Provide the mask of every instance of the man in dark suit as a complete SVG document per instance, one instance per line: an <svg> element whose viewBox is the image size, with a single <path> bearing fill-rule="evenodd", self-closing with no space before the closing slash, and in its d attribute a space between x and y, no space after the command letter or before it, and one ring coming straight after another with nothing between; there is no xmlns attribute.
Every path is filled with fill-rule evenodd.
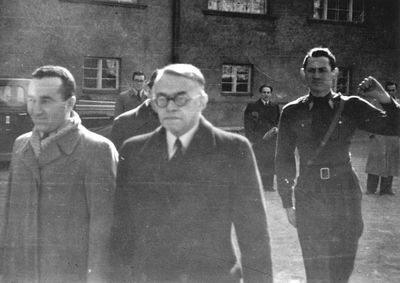
<svg viewBox="0 0 400 283"><path fill-rule="evenodd" d="M156 129L160 124L157 114L152 108L150 99L148 99L140 105L134 109L128 111L121 114L117 117L115 119L112 126L110 139L114 144L117 149L119 149L124 141L129 138L138 135L144 134L152 131Z"/></svg>
<svg viewBox="0 0 400 283"><path fill-rule="evenodd" d="M279 105L272 101L273 89L270 85L262 85L259 89L260 95L260 99L253 103L249 103L246 108L244 114L244 124L245 134L252 144L262 178L264 189L266 191L274 191L274 159L277 129L280 113Z"/></svg>
<svg viewBox="0 0 400 283"><path fill-rule="evenodd" d="M238 135L222 131L210 124L201 114L207 103L208 97L204 90L205 81L200 69L188 64L171 64L159 71L152 90L152 101L162 126L150 133L131 138L124 142L120 150L121 156L117 174L117 187L114 208L114 219L110 249L112 269L111 282L238 282L243 278L244 282L272 282L271 258L265 206L260 179L252 150L248 140Z"/></svg>
<svg viewBox="0 0 400 283"><path fill-rule="evenodd" d="M147 91L144 89L145 83L145 73L137 71L132 74L132 83L131 87L127 90L120 93L117 98L115 106L114 117L116 117L121 114L127 111L135 108L145 101L147 99L148 95Z"/></svg>

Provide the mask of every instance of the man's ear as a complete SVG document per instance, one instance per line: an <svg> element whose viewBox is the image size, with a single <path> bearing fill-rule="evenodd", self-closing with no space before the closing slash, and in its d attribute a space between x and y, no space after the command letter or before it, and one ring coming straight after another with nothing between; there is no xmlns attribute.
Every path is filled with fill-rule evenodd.
<svg viewBox="0 0 400 283"><path fill-rule="evenodd" d="M74 107L76 102L76 96L71 96L67 101L67 107L71 109L71 111Z"/></svg>
<svg viewBox="0 0 400 283"><path fill-rule="evenodd" d="M305 80L305 72L304 68L301 68L300 71L300 75L303 80Z"/></svg>
<svg viewBox="0 0 400 283"><path fill-rule="evenodd" d="M338 67L334 67L336 68L333 70L333 72L336 79L339 73L339 71Z"/></svg>

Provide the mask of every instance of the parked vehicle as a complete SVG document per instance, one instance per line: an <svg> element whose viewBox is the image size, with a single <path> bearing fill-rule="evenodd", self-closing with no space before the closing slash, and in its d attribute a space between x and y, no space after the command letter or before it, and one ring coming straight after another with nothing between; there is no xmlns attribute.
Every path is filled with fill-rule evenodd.
<svg viewBox="0 0 400 283"><path fill-rule="evenodd" d="M0 161L10 161L12 148L15 139L20 135L31 130L33 126L33 124L27 112L26 105L26 99L30 79L4 78L0 78Z"/></svg>

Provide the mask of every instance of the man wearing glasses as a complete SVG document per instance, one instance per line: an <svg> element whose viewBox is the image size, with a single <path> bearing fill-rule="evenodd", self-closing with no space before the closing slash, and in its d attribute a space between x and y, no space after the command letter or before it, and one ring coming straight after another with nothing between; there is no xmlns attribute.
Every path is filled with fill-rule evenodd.
<svg viewBox="0 0 400 283"><path fill-rule="evenodd" d="M148 96L147 92L144 90L145 80L145 76L143 72L137 72L139 71L133 73L132 78L132 84L131 88L119 94L116 101L115 109L114 113L114 117L116 117L122 113L135 108L145 101Z"/></svg>
<svg viewBox="0 0 400 283"><path fill-rule="evenodd" d="M117 174L117 187L114 206L114 220L112 232L111 252L112 276L110 282L240 282L241 278L246 282L272 282L271 258L264 200L260 180L251 146L244 137L217 129L202 116L209 97L204 90L205 81L200 69L188 64L171 64L158 71L152 90L152 103L162 126L150 133L131 138L124 142L120 151L121 156Z"/></svg>

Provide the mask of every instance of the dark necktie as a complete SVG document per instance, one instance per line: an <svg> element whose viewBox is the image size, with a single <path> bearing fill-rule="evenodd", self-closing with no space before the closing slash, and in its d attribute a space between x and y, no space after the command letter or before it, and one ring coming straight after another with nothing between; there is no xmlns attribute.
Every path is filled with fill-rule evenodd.
<svg viewBox="0 0 400 283"><path fill-rule="evenodd" d="M177 138L174 145L175 150L174 154L169 161L170 162L175 162L179 160L180 160L183 155L183 147L181 142L179 138Z"/></svg>

